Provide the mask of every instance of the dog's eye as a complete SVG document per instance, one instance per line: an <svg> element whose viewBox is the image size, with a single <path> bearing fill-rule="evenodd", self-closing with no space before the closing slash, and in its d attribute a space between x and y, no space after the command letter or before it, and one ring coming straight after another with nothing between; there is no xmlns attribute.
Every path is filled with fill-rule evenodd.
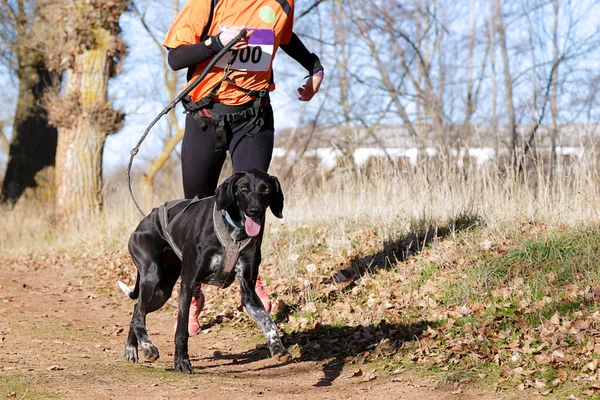
<svg viewBox="0 0 600 400"><path fill-rule="evenodd" d="M270 188L269 187L265 187L263 190L264 193L268 193L270 192Z"/></svg>
<svg viewBox="0 0 600 400"><path fill-rule="evenodd" d="M240 189L242 192L246 192L248 191L248 187L244 185L243 184L240 188Z"/></svg>

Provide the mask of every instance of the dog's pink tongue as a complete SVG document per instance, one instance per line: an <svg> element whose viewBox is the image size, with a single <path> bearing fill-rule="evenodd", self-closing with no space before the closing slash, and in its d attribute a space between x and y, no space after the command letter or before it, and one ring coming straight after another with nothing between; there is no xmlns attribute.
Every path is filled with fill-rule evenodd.
<svg viewBox="0 0 600 400"><path fill-rule="evenodd" d="M248 236L253 237L257 236L260 232L261 228L260 222L251 218L247 216L245 219L245 230L248 235Z"/></svg>

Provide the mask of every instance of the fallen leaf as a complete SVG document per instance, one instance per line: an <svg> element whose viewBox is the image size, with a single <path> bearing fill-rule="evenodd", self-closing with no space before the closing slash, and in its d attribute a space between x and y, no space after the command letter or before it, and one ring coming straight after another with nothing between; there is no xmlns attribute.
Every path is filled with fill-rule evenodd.
<svg viewBox="0 0 600 400"><path fill-rule="evenodd" d="M489 250L492 246L492 242L488 239L486 239L479 244L482 250Z"/></svg>
<svg viewBox="0 0 600 400"><path fill-rule="evenodd" d="M567 377L568 379L568 375L567 373L563 368L559 368L557 372L558 378L562 381L566 381Z"/></svg>
<svg viewBox="0 0 600 400"><path fill-rule="evenodd" d="M559 350L554 350L552 354L552 357L557 358L565 358L565 355L563 351Z"/></svg>
<svg viewBox="0 0 600 400"><path fill-rule="evenodd" d="M540 364L548 364L552 361L551 357L545 354L541 354L539 355L535 355L534 358L535 361Z"/></svg>
<svg viewBox="0 0 600 400"><path fill-rule="evenodd" d="M368 373L367 376L366 374L362 380L362 382L369 382L376 379L376 375L373 373Z"/></svg>
<svg viewBox="0 0 600 400"><path fill-rule="evenodd" d="M538 389L542 389L546 387L546 383L538 380L536 380L534 384L534 386Z"/></svg>
<svg viewBox="0 0 600 400"><path fill-rule="evenodd" d="M587 364L585 368L586 368L593 372L594 371L597 369L599 362L599 361L600 360L596 359L591 362Z"/></svg>

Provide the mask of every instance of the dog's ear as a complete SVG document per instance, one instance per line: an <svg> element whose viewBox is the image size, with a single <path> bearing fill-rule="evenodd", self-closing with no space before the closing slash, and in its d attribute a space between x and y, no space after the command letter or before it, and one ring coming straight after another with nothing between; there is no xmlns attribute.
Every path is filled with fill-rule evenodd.
<svg viewBox="0 0 600 400"><path fill-rule="evenodd" d="M232 205L235 201L234 193L235 183L238 177L237 173L231 176L224 181L216 190L215 198L217 207L218 210L222 210Z"/></svg>
<svg viewBox="0 0 600 400"><path fill-rule="evenodd" d="M272 212L279 219L283 218L282 212L284 204L284 198L279 181L275 176L271 176L273 187L270 197L269 205Z"/></svg>

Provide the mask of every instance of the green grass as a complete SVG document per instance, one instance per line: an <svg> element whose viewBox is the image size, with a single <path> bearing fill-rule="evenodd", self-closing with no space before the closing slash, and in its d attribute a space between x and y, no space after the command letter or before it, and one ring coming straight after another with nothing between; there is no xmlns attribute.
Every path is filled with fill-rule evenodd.
<svg viewBox="0 0 600 400"><path fill-rule="evenodd" d="M42 381L38 378L32 379L19 372L3 372L0 381L0 398L30 399L33 400L38 399L61 398L58 394L50 391L38 388L38 387L49 384L47 381ZM14 397L8 395L14 392Z"/></svg>
<svg viewBox="0 0 600 400"><path fill-rule="evenodd" d="M582 230L567 230L546 234L541 237L532 239L520 239L518 246L502 256L494 258L489 257L483 260L479 267L482 281L487 287L496 287L502 284L506 284L512 279L519 277L524 279L526 285L531 288L534 298L538 299L550 293L552 287L577 281L581 279L581 274L590 274L598 276L598 268L597 261L600 254L600 232L596 229L586 229Z"/></svg>
<svg viewBox="0 0 600 400"><path fill-rule="evenodd" d="M598 261L600 257L600 229L583 229L581 230L566 230L545 234L537 238L518 238L516 246L503 255L476 254L477 261L471 263L461 271L461 278L442 282L442 293L439 299L447 306L454 306L480 300L482 295L489 297L492 290L508 286L517 278L523 279L523 285L529 289L533 300L538 300L546 296L554 297L557 306L547 306L547 310L562 311L575 311L575 303L568 306L565 300L558 297L557 288L574 283L586 286L593 279L598 280L600 273ZM439 262L420 262L421 270L417 284L421 285L436 277L445 268ZM474 287L469 282L478 282Z"/></svg>
<svg viewBox="0 0 600 400"><path fill-rule="evenodd" d="M435 277L436 274L441 268L439 264L435 262L429 262L427 263L420 263L421 271L420 276L418 282L419 284L423 284L429 280Z"/></svg>

